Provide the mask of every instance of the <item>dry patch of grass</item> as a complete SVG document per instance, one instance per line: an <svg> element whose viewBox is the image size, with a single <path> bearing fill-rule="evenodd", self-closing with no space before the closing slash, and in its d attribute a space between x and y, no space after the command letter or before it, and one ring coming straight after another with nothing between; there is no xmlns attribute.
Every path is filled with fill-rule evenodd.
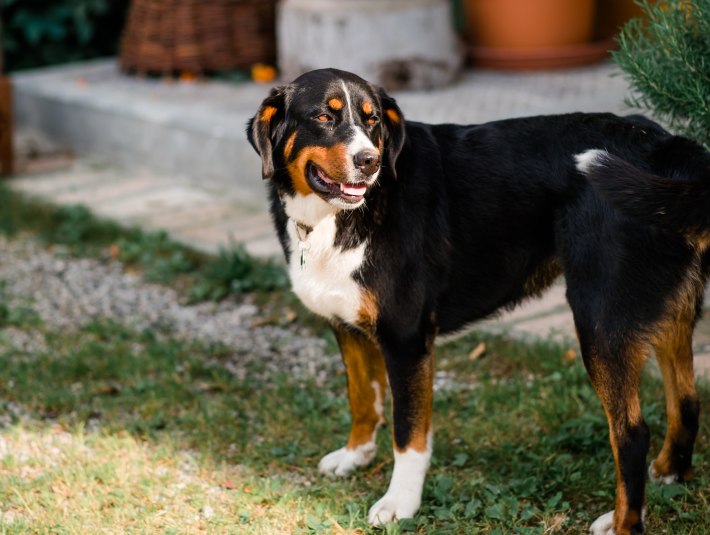
<svg viewBox="0 0 710 535"><path fill-rule="evenodd" d="M296 482L279 477L268 480L258 477L244 466L217 464L204 459L200 453L176 449L172 445L151 443L127 434L85 433L81 428L70 431L56 425L32 430L19 425L4 431L0 437L0 491L0 533L52 532L71 533L192 533L212 532L293 533L307 523L310 512L319 508L315 502L296 495ZM334 521L334 531L348 532Z"/></svg>

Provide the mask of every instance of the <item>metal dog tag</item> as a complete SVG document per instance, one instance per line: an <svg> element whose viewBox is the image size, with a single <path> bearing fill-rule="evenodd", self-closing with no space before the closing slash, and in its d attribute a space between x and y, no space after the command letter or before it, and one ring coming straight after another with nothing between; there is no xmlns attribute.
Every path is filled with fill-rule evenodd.
<svg viewBox="0 0 710 535"><path fill-rule="evenodd" d="M306 250L307 252L310 248L310 243L307 241L300 240L298 246L299 244L300 254L300 266L302 270L304 268L305 262Z"/></svg>

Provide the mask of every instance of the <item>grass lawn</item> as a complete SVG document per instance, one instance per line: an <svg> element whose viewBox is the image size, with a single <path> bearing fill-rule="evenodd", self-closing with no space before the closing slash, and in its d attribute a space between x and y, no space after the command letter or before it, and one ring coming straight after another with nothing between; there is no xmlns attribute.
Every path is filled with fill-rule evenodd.
<svg viewBox="0 0 710 535"><path fill-rule="evenodd" d="M343 445L349 429L345 374L335 374L325 386L284 373L266 377L258 371L242 380L229 373L223 364L230 352L228 347L179 341L168 331L139 332L107 320L98 320L74 332L59 332L44 323L27 308L2 306L0 310L0 533L372 533L586 533L590 521L613 507L614 471L605 418L580 361L564 347L549 343L525 344L477 333L438 348L438 369L446 372L448 386L435 394L435 447L418 518L376 531L366 525L366 510L385 492L392 467L390 430L380 433L378 454L371 466L341 481L318 476L316 468L320 456ZM702 383L700 390L703 413L695 460L696 478L690 485L648 486L647 526L649 533L700 534L710 533L710 427L709 423L710 387ZM644 414L652 433L651 456L660 450L665 426L662 384L650 373L643 384ZM483 357L471 362L468 353L483 340L487 349ZM11 341L21 335L41 341L24 349ZM194 277L204 266L198 262L178 276ZM289 299L278 289L268 299ZM98 247L111 248L117 238Z"/></svg>

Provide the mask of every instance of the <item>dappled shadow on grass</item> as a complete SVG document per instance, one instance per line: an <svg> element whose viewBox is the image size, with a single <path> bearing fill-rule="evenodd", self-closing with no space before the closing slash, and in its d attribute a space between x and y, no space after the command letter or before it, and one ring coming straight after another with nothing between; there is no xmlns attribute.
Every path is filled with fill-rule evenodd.
<svg viewBox="0 0 710 535"><path fill-rule="evenodd" d="M88 433L97 440L128 436L135 442L162 451L157 464L189 451L192 461L210 473L217 493L226 493L217 512L204 518L215 529L238 526L247 533L287 526L289 531L330 533L337 527L365 530L366 508L384 492L391 469L389 431L379 434L380 453L371 467L352 477L335 481L319 477L314 470L321 455L344 444L349 426L344 374L334 376L328 388L283 373L267 377L258 372L242 380L230 374L221 363L231 354L229 348L174 340L168 333L138 332L111 322L97 321L74 332L49 331L31 314L7 311L0 336L0 407L18 414L13 427L34 430L59 427L71 435ZM458 382L475 386L439 391L435 399L435 453L420 516L395 529L422 533L441 532L539 533L556 526L566 532L585 532L589 521L613 504L613 468L604 416L579 360L569 360L566 348L551 344L521 345L505 339L476 336L439 350L441 366L456 371ZM697 464L699 479L688 488L677 485L649 492L649 529L653 532L673 526L673 533L691 532L703 523L708 511L696 489L708 487L710 457L707 419L703 420ZM652 452L660 450L664 419L661 387L657 379L647 378L644 390L645 415L654 435ZM16 346L6 338L19 331L42 340L32 350ZM483 337L488 345L486 356L476 363L467 362L467 350ZM1 493L0 502L18 500L11 492ZM701 391L706 405L710 397L706 387Z"/></svg>

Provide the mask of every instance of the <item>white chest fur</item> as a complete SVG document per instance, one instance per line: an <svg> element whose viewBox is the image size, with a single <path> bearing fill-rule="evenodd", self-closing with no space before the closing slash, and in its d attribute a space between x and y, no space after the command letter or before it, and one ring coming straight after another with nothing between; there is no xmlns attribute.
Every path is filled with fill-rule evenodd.
<svg viewBox="0 0 710 535"><path fill-rule="evenodd" d="M338 318L348 323L355 324L359 318L362 288L354 279L353 275L362 265L367 244L363 243L355 248L344 251L334 244L336 233L336 221L334 213L329 213L318 220L306 237L301 230L301 236L304 240L303 262L301 258L302 252L299 246L299 238L295 223L291 220L288 224L288 231L291 242L291 255L289 259L289 274L294 292L307 308L328 319Z"/></svg>

